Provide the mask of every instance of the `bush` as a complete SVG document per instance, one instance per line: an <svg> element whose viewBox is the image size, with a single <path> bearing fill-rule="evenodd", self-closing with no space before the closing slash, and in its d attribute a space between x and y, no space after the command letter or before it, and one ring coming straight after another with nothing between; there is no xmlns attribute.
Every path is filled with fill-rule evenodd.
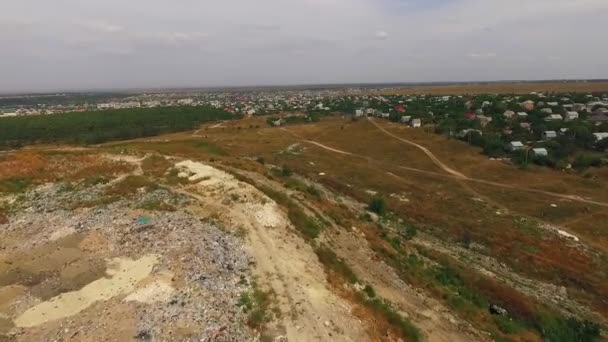
<svg viewBox="0 0 608 342"><path fill-rule="evenodd" d="M368 208L368 210L381 216L382 216L386 213L387 209L387 205L384 199L380 197L374 197L370 202Z"/></svg>

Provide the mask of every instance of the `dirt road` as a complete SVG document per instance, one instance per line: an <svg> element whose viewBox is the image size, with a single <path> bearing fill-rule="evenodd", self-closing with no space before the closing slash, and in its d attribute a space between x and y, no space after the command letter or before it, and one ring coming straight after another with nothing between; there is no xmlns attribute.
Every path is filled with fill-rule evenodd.
<svg viewBox="0 0 608 342"><path fill-rule="evenodd" d="M370 157L341 150L328 146L316 141L306 139L285 128L283 130L293 135L302 141L326 150L332 152L350 156L360 158L380 164L388 165L405 170L421 173L433 176L445 177L457 180L472 182L508 189L535 193L557 198L583 203L596 205L604 207L608 207L608 203L584 198L576 195L563 194L530 188L501 183L467 176L451 168L444 163L428 149L418 144L394 135L378 125L370 119L370 121L384 133L407 144L414 146L420 149L439 167L448 174L446 174L392 164L376 160Z"/></svg>

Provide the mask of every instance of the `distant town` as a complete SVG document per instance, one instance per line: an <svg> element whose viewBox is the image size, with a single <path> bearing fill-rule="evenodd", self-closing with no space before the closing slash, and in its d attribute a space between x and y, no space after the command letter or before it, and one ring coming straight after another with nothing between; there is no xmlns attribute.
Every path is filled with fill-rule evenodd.
<svg viewBox="0 0 608 342"><path fill-rule="evenodd" d="M352 115L354 120L365 117L378 117L415 128L420 128L450 137L460 139L483 149L483 153L492 158L509 158L523 166L531 162L561 169L607 165L605 153L608 148L608 93L549 93L533 92L523 95L490 94L472 95L387 95L388 89L340 88L306 90L278 90L235 92L175 92L143 94L72 94L37 97L0 98L0 117L34 116L76 112L123 110L139 108L193 107L198 106L217 109L243 117L266 116L269 124L275 126L316 121L327 115Z"/></svg>

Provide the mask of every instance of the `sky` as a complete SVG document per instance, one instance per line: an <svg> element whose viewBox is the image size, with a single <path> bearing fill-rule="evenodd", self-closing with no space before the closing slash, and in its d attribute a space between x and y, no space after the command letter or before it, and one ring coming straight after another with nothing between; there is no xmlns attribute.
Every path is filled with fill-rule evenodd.
<svg viewBox="0 0 608 342"><path fill-rule="evenodd" d="M80 90L143 88L356 83L466 81L608 78L608 45L606 39L607 0L221 0L0 0L0 92Z"/></svg>

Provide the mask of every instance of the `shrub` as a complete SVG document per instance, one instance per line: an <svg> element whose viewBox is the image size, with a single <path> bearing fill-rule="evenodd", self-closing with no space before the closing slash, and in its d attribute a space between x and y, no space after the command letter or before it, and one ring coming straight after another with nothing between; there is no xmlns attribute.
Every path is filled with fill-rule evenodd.
<svg viewBox="0 0 608 342"><path fill-rule="evenodd" d="M381 216L382 216L386 213L387 207L386 203L384 199L380 197L374 197L370 202L368 208L368 210Z"/></svg>

